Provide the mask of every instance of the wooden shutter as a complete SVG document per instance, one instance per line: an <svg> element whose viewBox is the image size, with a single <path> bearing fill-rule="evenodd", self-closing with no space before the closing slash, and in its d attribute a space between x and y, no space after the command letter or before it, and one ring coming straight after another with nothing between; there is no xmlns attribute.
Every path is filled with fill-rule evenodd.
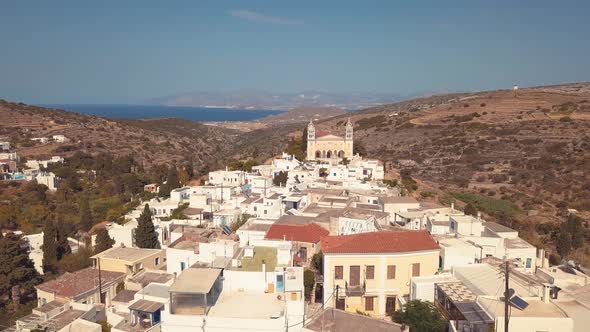
<svg viewBox="0 0 590 332"><path fill-rule="evenodd" d="M412 266L412 276L419 276L420 274L420 263L414 263Z"/></svg>
<svg viewBox="0 0 590 332"><path fill-rule="evenodd" d="M388 265L387 268L387 279L395 279L396 277L396 265Z"/></svg>
<svg viewBox="0 0 590 332"><path fill-rule="evenodd" d="M335 279L339 280L343 279L343 266L336 266L335 269Z"/></svg>
<svg viewBox="0 0 590 332"><path fill-rule="evenodd" d="M374 279L374 267L373 265L370 265L366 266L366 279Z"/></svg>
<svg viewBox="0 0 590 332"><path fill-rule="evenodd" d="M350 269L349 274L349 282L350 286L359 286L360 284L360 266L350 266L349 269Z"/></svg>

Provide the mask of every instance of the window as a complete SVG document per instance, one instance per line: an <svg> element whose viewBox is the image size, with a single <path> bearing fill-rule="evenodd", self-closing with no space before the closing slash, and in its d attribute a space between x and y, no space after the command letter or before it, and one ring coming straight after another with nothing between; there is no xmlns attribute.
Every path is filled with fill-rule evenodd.
<svg viewBox="0 0 590 332"><path fill-rule="evenodd" d="M186 265L183 261L182 263L181 261L180 266L181 271L183 271L186 267Z"/></svg>
<svg viewBox="0 0 590 332"><path fill-rule="evenodd" d="M266 215L267 214L267 210L264 210L264 214Z"/></svg>
<svg viewBox="0 0 590 332"><path fill-rule="evenodd" d="M338 280L342 280L343 278L343 266L336 266L335 269L335 279Z"/></svg>
<svg viewBox="0 0 590 332"><path fill-rule="evenodd" d="M366 266L366 279L374 279L374 267L373 265L370 265Z"/></svg>
<svg viewBox="0 0 590 332"><path fill-rule="evenodd" d="M532 260L531 258L527 258L526 261L526 268L531 268L532 264Z"/></svg>
<svg viewBox="0 0 590 332"><path fill-rule="evenodd" d="M155 265L158 266L160 262L160 258L158 257L156 257L155 260Z"/></svg>
<svg viewBox="0 0 590 332"><path fill-rule="evenodd" d="M412 264L412 276L419 276L420 274L420 263L416 263Z"/></svg>
<svg viewBox="0 0 590 332"><path fill-rule="evenodd" d="M374 298L376 297L365 297L365 311L373 311L374 309Z"/></svg>
<svg viewBox="0 0 590 332"><path fill-rule="evenodd" d="M388 265L387 268L387 279L395 279L396 277L396 265Z"/></svg>
<svg viewBox="0 0 590 332"><path fill-rule="evenodd" d="M290 295L291 301L297 301L297 299L298 297L296 292L291 292Z"/></svg>

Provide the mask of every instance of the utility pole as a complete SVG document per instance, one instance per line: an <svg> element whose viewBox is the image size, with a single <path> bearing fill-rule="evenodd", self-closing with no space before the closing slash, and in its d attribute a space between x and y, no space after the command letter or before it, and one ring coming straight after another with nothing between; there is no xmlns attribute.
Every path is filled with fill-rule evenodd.
<svg viewBox="0 0 590 332"><path fill-rule="evenodd" d="M97 259L98 270L99 288L99 301L102 305L102 285L101 274L100 259L98 256Z"/></svg>
<svg viewBox="0 0 590 332"><path fill-rule="evenodd" d="M509 326L509 300L510 302L509 296L510 298L509 289L509 262L507 259L505 262L505 283L504 304L504 311L505 315L504 322L504 332L508 332Z"/></svg>

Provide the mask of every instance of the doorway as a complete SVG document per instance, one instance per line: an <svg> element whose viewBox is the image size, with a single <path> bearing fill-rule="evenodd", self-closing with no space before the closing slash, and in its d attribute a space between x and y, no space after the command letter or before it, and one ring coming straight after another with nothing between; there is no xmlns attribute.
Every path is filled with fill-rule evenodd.
<svg viewBox="0 0 590 332"><path fill-rule="evenodd" d="M393 314L396 310L396 296L387 296L386 301L386 307L385 309L387 314L389 315Z"/></svg>

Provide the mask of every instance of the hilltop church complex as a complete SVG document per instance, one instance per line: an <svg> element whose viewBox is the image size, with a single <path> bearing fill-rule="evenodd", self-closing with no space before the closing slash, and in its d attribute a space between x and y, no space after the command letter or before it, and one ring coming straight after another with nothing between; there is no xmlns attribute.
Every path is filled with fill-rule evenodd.
<svg viewBox="0 0 590 332"><path fill-rule="evenodd" d="M350 160L353 155L353 126L349 119L346 124L345 135L344 137L334 135L327 132L316 131L316 130L312 120L308 125L307 150L307 160L325 160L329 161L335 159L335 160L346 158Z"/></svg>

